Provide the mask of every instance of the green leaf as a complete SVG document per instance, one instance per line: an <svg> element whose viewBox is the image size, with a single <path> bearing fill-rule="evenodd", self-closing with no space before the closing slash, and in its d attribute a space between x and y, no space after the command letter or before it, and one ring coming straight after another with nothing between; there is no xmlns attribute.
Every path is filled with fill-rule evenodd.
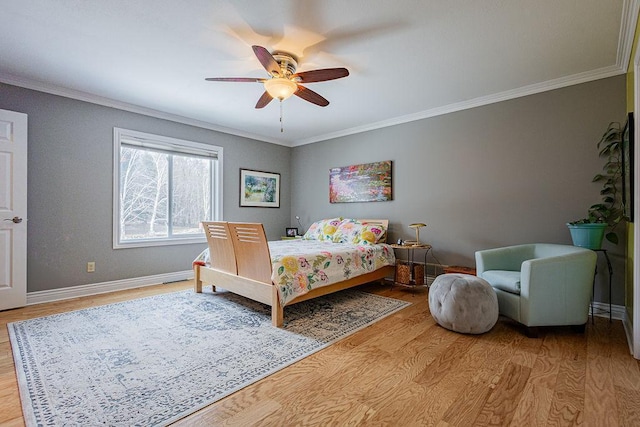
<svg viewBox="0 0 640 427"><path fill-rule="evenodd" d="M598 182L602 185L600 189L601 203L594 204L587 211L587 218L580 220L580 222L602 223L607 224L611 227L610 231L607 235L607 240L617 244L618 238L613 229L618 223L626 219L622 210L622 204L620 188L623 174L622 167L623 129L621 123L611 121L597 143L598 156L605 161L602 167L602 172L597 174L592 178L592 182Z"/></svg>
<svg viewBox="0 0 640 427"><path fill-rule="evenodd" d="M588 209L592 210L596 210L607 209L606 205L602 204L594 204Z"/></svg>

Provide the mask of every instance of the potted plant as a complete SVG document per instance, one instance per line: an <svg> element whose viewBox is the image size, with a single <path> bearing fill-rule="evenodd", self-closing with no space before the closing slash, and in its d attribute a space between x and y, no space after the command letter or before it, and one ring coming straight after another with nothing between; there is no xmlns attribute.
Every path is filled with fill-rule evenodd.
<svg viewBox="0 0 640 427"><path fill-rule="evenodd" d="M599 156L606 159L603 169L603 173L596 174L591 182L601 182L603 186L601 190L602 202L591 206L588 210L588 214L586 218L567 223L574 245L594 249L600 249L604 237L612 243L617 244L619 240L615 230L616 226L625 218L622 197L619 187L622 181L622 153L623 129L619 122L611 122L598 144ZM607 227L609 231L605 234Z"/></svg>

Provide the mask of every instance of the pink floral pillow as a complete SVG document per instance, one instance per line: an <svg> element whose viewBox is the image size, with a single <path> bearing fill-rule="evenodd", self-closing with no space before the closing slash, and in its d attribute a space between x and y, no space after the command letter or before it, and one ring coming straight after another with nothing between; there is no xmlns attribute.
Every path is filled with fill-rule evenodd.
<svg viewBox="0 0 640 427"><path fill-rule="evenodd" d="M341 216L336 218L328 219L317 221L312 224L304 235L302 239L310 240L329 241L333 241L333 237L338 227L342 221Z"/></svg>
<svg viewBox="0 0 640 427"><path fill-rule="evenodd" d="M362 244L375 244L385 240L386 230L384 226L380 224L364 224L356 220L343 220L336 231L333 236L333 241L339 243Z"/></svg>
<svg viewBox="0 0 640 427"><path fill-rule="evenodd" d="M361 244L376 244L380 242L385 240L386 230L384 226L380 224L364 224L359 234L355 237L354 243Z"/></svg>

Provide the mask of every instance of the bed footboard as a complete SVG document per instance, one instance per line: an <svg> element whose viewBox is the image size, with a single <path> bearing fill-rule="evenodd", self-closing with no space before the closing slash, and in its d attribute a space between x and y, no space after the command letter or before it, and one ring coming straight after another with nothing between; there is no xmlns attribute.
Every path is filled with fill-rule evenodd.
<svg viewBox="0 0 640 427"><path fill-rule="evenodd" d="M261 223L203 222L210 253L210 267L203 265L194 264L194 292L202 292L203 283L212 284L214 292L217 285L229 291L268 305L272 307L272 324L282 326L283 312L277 293L277 289L271 282L271 258L265 232Z"/></svg>
<svg viewBox="0 0 640 427"><path fill-rule="evenodd" d="M272 324L277 327L283 326L284 308L280 302L277 287L269 283L265 283L227 273L208 267L195 264L194 268L195 288L196 292L201 292L203 284L210 284L221 283L220 287L226 290L245 297L262 303L271 307L271 314Z"/></svg>

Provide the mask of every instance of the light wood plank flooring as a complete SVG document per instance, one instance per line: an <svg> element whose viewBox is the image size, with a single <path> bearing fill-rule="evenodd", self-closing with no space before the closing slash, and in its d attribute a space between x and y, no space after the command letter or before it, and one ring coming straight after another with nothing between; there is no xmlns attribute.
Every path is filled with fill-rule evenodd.
<svg viewBox="0 0 640 427"><path fill-rule="evenodd" d="M435 324L429 313L426 289L411 289L370 284L360 289L410 301L413 305L176 423L181 426L249 426L329 425L414 426L423 425L446 426L498 425L527 426L581 425L588 426L640 426L640 363L631 357L621 322L598 318L593 326L590 322L584 335L566 328L542 329L538 339L526 338L520 326L501 317L493 331L479 336L462 335L444 329ZM192 287L189 281L32 306L0 313L0 426L22 426L23 422L11 350L5 325L9 322L95 306Z"/></svg>

